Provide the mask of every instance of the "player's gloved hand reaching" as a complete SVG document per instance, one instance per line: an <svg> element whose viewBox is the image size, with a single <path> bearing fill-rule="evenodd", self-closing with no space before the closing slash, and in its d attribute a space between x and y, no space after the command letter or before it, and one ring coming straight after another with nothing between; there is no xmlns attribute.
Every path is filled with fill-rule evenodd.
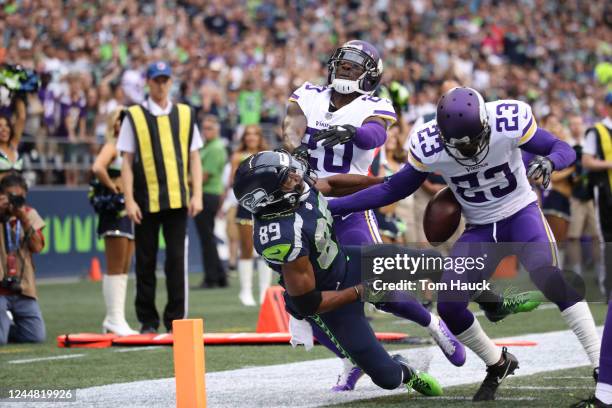
<svg viewBox="0 0 612 408"><path fill-rule="evenodd" d="M380 285L380 279L373 278L364 281L360 284L355 286L355 289L359 295L362 302L377 303L382 302L385 298L388 292L384 290L379 290L375 289L374 284L378 280Z"/></svg>
<svg viewBox="0 0 612 408"><path fill-rule="evenodd" d="M335 125L328 128L317 131L314 135L314 139L316 142L323 141L323 146L326 147L330 146L334 146L338 144L344 144L351 140L355 136L356 132L356 127L351 125Z"/></svg>
<svg viewBox="0 0 612 408"><path fill-rule="evenodd" d="M303 161L303 162L308 163L309 161L309 151L307 146L305 145L301 145L294 149L292 155L296 158Z"/></svg>
<svg viewBox="0 0 612 408"><path fill-rule="evenodd" d="M554 168L552 161L546 157L539 156L530 161L527 173L528 178L535 180L542 178L542 186L547 189L550 181L551 174Z"/></svg>

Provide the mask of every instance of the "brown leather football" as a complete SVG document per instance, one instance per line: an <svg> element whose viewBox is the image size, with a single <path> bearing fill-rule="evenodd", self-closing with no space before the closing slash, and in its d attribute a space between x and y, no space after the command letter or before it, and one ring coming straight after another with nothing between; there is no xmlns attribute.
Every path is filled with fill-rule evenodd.
<svg viewBox="0 0 612 408"><path fill-rule="evenodd" d="M424 213L423 224L424 232L428 241L435 246L447 241L454 233L458 228L461 218L461 208L452 191L449 187L445 187L437 193L428 203Z"/></svg>

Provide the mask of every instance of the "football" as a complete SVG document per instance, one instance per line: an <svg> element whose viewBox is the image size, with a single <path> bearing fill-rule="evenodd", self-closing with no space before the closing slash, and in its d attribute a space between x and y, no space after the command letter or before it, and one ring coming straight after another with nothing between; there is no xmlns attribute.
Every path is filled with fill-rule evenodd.
<svg viewBox="0 0 612 408"><path fill-rule="evenodd" d="M432 245L436 246L446 241L451 237L458 227L461 219L461 208L452 191L449 187L445 187L437 193L429 202L426 208L423 220L423 227L427 239Z"/></svg>

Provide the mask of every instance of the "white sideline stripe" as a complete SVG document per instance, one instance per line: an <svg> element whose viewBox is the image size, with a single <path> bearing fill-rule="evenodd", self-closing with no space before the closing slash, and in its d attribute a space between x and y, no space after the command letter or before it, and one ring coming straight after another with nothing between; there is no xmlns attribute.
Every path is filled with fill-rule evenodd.
<svg viewBox="0 0 612 408"><path fill-rule="evenodd" d="M330 392L342 364L336 357L295 363L237 369L206 374L208 407L264 407L269 408L284 407L319 407L384 396L406 394L405 388L388 391L376 387L369 378L362 378L354 392L338 393ZM569 330L548 333L528 334L498 340L521 340L538 342L537 346L510 348L522 364L513 377L519 377L544 372L590 365L589 361L579 342ZM175 378L162 379L105 385L78 390L79 406L105 407L112 406L151 408L175 406ZM436 345L395 351L400 352L418 369L424 369L439 380L443 387L480 383L484 377L485 369L484 363L468 349L466 364L461 368L450 365ZM36 408L57 408L57 404L40 402ZM287 353L304 352L301 348L298 352L287 347ZM15 408L23 408L22 404L11 404ZM413 393L411 400L407 394L407 403L415 398ZM473 393L478 388L474 384ZM508 385L502 384L501 390ZM555 358L563 355L563 359Z"/></svg>
<svg viewBox="0 0 612 408"><path fill-rule="evenodd" d="M79 358L85 356L85 354L71 354L73 355L55 356L51 357L35 358L29 359L11 360L7 362L10 364L22 364L43 361L57 360L70 359Z"/></svg>
<svg viewBox="0 0 612 408"><path fill-rule="evenodd" d="M161 346L143 346L141 347L137 347L121 348L113 351L119 353L137 351L148 351L153 350L160 349L163 347Z"/></svg>
<svg viewBox="0 0 612 408"><path fill-rule="evenodd" d="M467 401L472 401L472 397L452 396L443 396L439 397L427 397L426 399L427 401L434 400L439 400L460 401L464 400ZM495 401L535 401L539 399L532 397L497 397L496 395Z"/></svg>
<svg viewBox="0 0 612 408"><path fill-rule="evenodd" d="M589 387L585 386L579 387L581 386L504 386L505 389L511 389L534 390L563 390L567 389L580 390L593 390L594 386Z"/></svg>
<svg viewBox="0 0 612 408"><path fill-rule="evenodd" d="M591 376L558 376L556 377L552 376L550 377L541 377L544 379L584 379L593 380L593 377Z"/></svg>

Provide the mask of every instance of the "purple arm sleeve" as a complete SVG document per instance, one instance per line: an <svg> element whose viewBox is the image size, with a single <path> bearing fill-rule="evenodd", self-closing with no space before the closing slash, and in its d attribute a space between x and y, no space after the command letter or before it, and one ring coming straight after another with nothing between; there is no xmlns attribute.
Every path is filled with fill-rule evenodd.
<svg viewBox="0 0 612 408"><path fill-rule="evenodd" d="M356 133L352 141L353 141L354 145L361 149L368 150L381 146L385 143L387 137L385 128L379 123L375 121L368 121L360 127L356 129Z"/></svg>
<svg viewBox="0 0 612 408"><path fill-rule="evenodd" d="M543 128L537 128L536 132L528 142L519 147L527 152L537 155L545 156L552 161L555 170L561 170L573 164L576 159L576 154L573 148L563 141L557 138Z"/></svg>
<svg viewBox="0 0 612 408"><path fill-rule="evenodd" d="M328 206L333 215L344 215L349 213L382 207L402 199L410 195L419 188L427 177L428 173L421 172L413 168L410 164L406 164L401 170L392 176L386 182L368 188L353 194L340 198L333 199L328 202Z"/></svg>
<svg viewBox="0 0 612 408"><path fill-rule="evenodd" d="M529 164L533 158L534 158L538 155L533 154L524 150L522 150L522 159L525 169L527 169L529 168Z"/></svg>

